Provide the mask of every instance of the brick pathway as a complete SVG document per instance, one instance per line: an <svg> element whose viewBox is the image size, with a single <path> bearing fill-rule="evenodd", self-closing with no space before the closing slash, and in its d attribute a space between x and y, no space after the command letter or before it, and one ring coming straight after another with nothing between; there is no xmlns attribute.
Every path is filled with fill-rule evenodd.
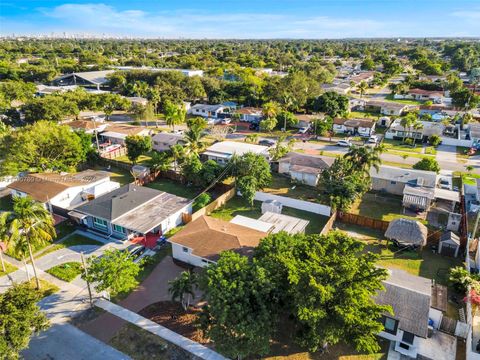
<svg viewBox="0 0 480 360"><path fill-rule="evenodd" d="M167 256L159 263L148 277L125 299L119 303L123 307L132 311L137 312L149 305L156 302L170 300L171 296L168 293L168 281L175 279L184 269L174 264L171 257ZM108 343L125 323L125 321L111 314L103 314L80 328L100 340Z"/></svg>

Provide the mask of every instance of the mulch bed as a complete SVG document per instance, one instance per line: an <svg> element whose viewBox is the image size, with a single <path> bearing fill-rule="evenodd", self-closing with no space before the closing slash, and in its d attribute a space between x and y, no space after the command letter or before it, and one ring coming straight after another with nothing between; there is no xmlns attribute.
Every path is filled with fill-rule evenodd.
<svg viewBox="0 0 480 360"><path fill-rule="evenodd" d="M168 301L162 301L150 305L140 311L139 315L147 318L198 343L205 344L209 343L209 340L203 336L202 331L197 327L195 323L201 310L200 308L191 307L185 312L180 303Z"/></svg>

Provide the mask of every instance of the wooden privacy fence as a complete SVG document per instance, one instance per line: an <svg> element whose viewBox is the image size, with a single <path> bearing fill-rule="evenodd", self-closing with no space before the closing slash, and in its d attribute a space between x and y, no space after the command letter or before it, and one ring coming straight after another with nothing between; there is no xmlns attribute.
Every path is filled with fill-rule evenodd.
<svg viewBox="0 0 480 360"><path fill-rule="evenodd" d="M209 204L201 209L197 211L190 216L190 219L188 219L188 216L184 217L184 222L189 222L195 220L204 215L209 215L210 213L224 205L227 201L234 197L236 193L236 189L235 188L231 188L231 189L221 195Z"/></svg>
<svg viewBox="0 0 480 360"><path fill-rule="evenodd" d="M332 214L320 233L320 235L326 235L332 229L337 218L337 212L333 212L333 214Z"/></svg>
<svg viewBox="0 0 480 360"><path fill-rule="evenodd" d="M352 224L364 227L366 227L378 230L386 231L388 227L389 222L360 215L356 214L341 212L339 211L337 215L337 219L342 222L349 224Z"/></svg>

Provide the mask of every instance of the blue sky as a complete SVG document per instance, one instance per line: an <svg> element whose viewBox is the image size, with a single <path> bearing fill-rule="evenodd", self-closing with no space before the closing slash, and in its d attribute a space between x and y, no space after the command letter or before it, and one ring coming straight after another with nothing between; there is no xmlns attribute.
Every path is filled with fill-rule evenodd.
<svg viewBox="0 0 480 360"><path fill-rule="evenodd" d="M36 35L56 33L120 36L166 38L333 38L358 37L387 37L480 36L480 0L256 0L234 0L212 1L208 0L152 1L92 1L0 0L0 35Z"/></svg>

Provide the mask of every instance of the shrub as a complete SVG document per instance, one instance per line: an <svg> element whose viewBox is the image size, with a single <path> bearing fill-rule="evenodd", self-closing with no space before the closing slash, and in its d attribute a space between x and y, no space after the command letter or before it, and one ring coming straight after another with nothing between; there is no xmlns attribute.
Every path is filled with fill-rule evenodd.
<svg viewBox="0 0 480 360"><path fill-rule="evenodd" d="M202 193L202 194L198 196L194 203L193 208L194 211L197 211L202 208L209 204L211 200L211 196L207 193Z"/></svg>
<svg viewBox="0 0 480 360"><path fill-rule="evenodd" d="M438 173L440 172L440 167L436 159L432 158L424 158L412 166L414 167L413 168L418 170L422 170L431 171Z"/></svg>
<svg viewBox="0 0 480 360"><path fill-rule="evenodd" d="M431 135L429 138L429 142L432 146L436 147L441 144L441 140L440 136L436 135Z"/></svg>

